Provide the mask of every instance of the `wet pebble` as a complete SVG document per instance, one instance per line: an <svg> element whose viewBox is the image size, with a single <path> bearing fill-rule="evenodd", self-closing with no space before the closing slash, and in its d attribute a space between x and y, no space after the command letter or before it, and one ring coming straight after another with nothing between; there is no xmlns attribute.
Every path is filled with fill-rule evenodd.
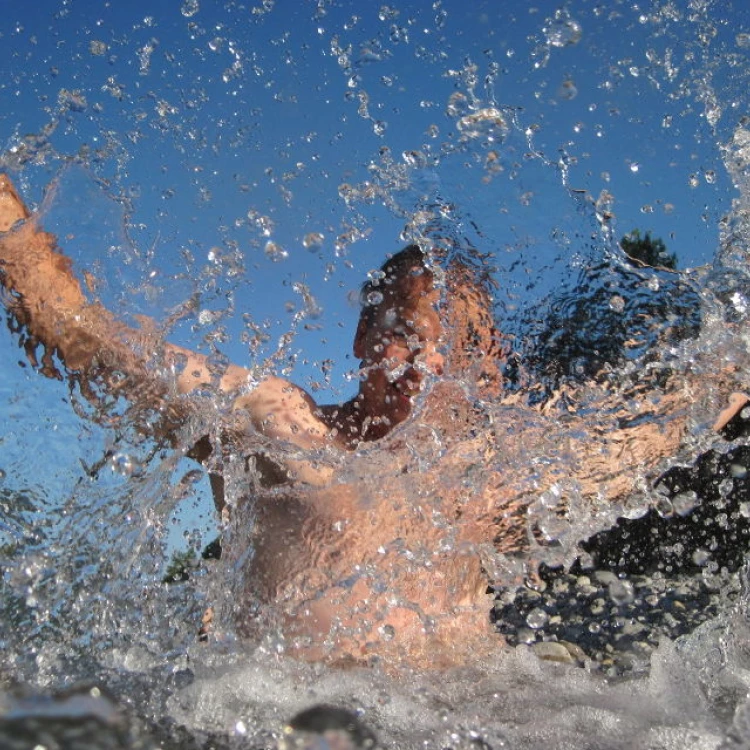
<svg viewBox="0 0 750 750"><path fill-rule="evenodd" d="M561 643L547 641L549 642L538 642L533 644L533 651L538 658L543 660L569 664L573 664L574 660L569 650Z"/></svg>
<svg viewBox="0 0 750 750"><path fill-rule="evenodd" d="M702 576L675 575L671 578L662 574L633 576L625 579L607 571L592 570L581 576L562 571L549 573L548 587L542 592L523 587L498 591L493 614L497 629L509 644L530 646L540 659L587 665L611 675L647 670L651 653L663 637L673 639L690 632L702 623L718 614L721 598L716 588ZM739 590L739 582L723 579L721 591L725 593Z"/></svg>
<svg viewBox="0 0 750 750"><path fill-rule="evenodd" d="M326 747L338 750L376 750L380 747L374 734L355 714L347 709L326 705L316 705L297 714L290 720L284 731L284 736L279 745L280 750L319 750Z"/></svg>

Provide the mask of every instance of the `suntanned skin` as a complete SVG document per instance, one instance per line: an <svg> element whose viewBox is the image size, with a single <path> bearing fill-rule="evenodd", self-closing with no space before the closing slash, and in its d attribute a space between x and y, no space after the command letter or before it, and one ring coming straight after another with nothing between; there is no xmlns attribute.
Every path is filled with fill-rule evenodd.
<svg viewBox="0 0 750 750"><path fill-rule="evenodd" d="M89 302L69 262L26 209L7 177L0 176L0 247L0 270L7 306L24 327L31 357L42 344L41 371L55 376L53 352L82 383L92 379L106 389L158 409L159 419L149 422L158 437L179 447L178 431L200 406L208 385L231 405L221 416L221 433L233 452L249 456L273 452L272 445L295 445L303 453L270 470L255 462L262 475L252 488L254 524L248 533L255 551L246 573L246 601L272 605L261 618L240 614L241 629L255 635L270 627L281 629L291 653L310 659L366 661L374 656L427 666L463 663L498 647L490 637L488 586L493 553L523 550L529 532L524 512L532 497L557 479L542 465L527 467L524 446L550 444L550 451L568 451L567 473L591 502L610 503L633 491L635 470L648 474L664 456L675 455L686 429L685 407L698 398L686 383L676 383L657 393L631 395L642 401L636 418L631 410L610 408L619 428L602 433L600 423L572 414L564 416L569 431L559 430L560 414L527 407L517 398L505 398L507 422L493 427L507 439L490 442L474 430L477 413L450 373L461 375L464 366L454 340L469 323L477 327L475 291L455 281L444 327L435 308L438 298L431 273L421 266L407 267L382 288L383 300L358 323L354 353L362 360L363 375L358 394L347 403L318 406L304 390L281 378L270 378L250 389L249 370L232 364L221 373L212 373L204 356L164 342L158 334L125 326L100 304ZM448 377L429 388L418 421L409 423L415 395L446 369ZM206 462L219 447L202 438L190 454ZM324 449L340 463L305 460L304 454ZM234 532L243 532L243 503L235 500ZM223 482L214 476L217 506L223 506ZM647 414L667 415L660 423L642 419ZM434 440L441 450L424 459ZM502 398L501 384L494 380L497 401ZM239 554L244 544L230 548L227 555ZM562 446L556 434L571 442ZM374 454L366 445L377 442ZM392 432L400 424L407 432Z"/></svg>

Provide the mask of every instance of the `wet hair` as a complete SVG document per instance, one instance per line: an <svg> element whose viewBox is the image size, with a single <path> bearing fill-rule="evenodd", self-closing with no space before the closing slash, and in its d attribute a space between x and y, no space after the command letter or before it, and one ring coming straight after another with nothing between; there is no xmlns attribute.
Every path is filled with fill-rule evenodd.
<svg viewBox="0 0 750 750"><path fill-rule="evenodd" d="M414 269L419 268L418 273L428 274L428 279L432 280L432 273L425 263L426 257L424 252L416 245L409 245L388 259L378 271L370 274L371 278L363 284L360 291L361 313L362 318L368 321L372 320L380 304L388 293L389 287L393 287L409 274L414 274Z"/></svg>

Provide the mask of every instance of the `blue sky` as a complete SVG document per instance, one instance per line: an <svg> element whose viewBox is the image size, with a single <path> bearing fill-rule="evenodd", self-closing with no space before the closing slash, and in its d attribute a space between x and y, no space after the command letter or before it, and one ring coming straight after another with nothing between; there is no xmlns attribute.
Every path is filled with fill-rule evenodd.
<svg viewBox="0 0 750 750"><path fill-rule="evenodd" d="M454 2L218 2L179 0L170 3L39 0L31 13L15 3L0 19L2 161L33 205L41 204L46 184L63 174L45 222L80 268L92 269L102 281L101 298L125 317L144 312L162 319L198 290L199 310L175 325L170 337L208 352L213 345L239 364L263 364L283 333L296 326L297 336L271 368L290 375L328 401L345 397L354 387L345 374L357 365L348 352L357 316L356 291L367 272L404 244L399 234L415 211L439 200L454 207L452 229L494 255L503 309L510 313L534 304L560 282L578 257L604 253L591 202L566 188L583 191L595 201L606 190L613 196L617 237L636 227L662 237L686 267L708 263L717 248L717 223L735 194L722 168L720 148L746 111L750 11L744 3ZM472 129L470 117L491 107L501 114Z"/></svg>

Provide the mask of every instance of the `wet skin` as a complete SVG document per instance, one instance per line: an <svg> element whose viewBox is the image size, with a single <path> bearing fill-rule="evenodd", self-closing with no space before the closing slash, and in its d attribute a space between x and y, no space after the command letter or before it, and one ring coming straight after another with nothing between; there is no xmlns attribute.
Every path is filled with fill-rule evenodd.
<svg viewBox="0 0 750 750"><path fill-rule="evenodd" d="M363 365L358 395L344 404L318 406L302 388L275 376L255 385L250 370L233 364L216 374L205 356L163 341L156 327L144 320L138 329L126 326L87 293L73 271L73 265L24 207L8 178L0 174L0 280L8 292L3 302L22 328L29 357L44 375L60 377L54 354L65 363L66 374L95 398L91 383L134 404L130 419L144 413L143 432L185 452L185 426L202 430L201 419L221 420L189 438L197 444L190 454L218 472L222 452L254 461L242 488L233 487L234 508L242 509L241 492L253 496L254 525L240 511L231 515L240 540L227 554L242 557L249 541L256 550L247 571L248 589L236 616L252 631L250 611L261 607L278 618L264 621L287 636L290 651L304 658L357 659L393 653L408 663L434 664L455 663L499 644L489 636L485 550L516 553L528 543L526 509L530 497L559 479L559 460L584 503L607 504L622 500L668 456L676 455L689 425L718 410L737 385L737 368L728 367L713 378L682 376L660 385L643 382L611 404L605 392L599 407L578 415L572 407L556 410L554 398L539 408L526 407L520 394L493 395L493 429L478 433L473 403L455 382L468 376L461 368L443 362L440 339L482 328L481 301L475 312L441 330L431 275L415 265L382 286L383 302L361 316L353 348ZM440 375L444 367L455 377L438 379L426 392L419 420L409 419L418 392L430 376ZM453 299L473 300L472 283L454 271ZM211 478L218 509L223 507L223 482L217 473ZM437 433L441 452L425 461L420 456ZM326 463L311 460L322 449L342 459ZM218 394L232 406L218 410L208 394ZM565 404L576 404L575 384L567 389ZM534 446L542 461L530 462L526 445ZM458 309L452 298L446 314Z"/></svg>
<svg viewBox="0 0 750 750"><path fill-rule="evenodd" d="M412 407L412 400L421 390L426 379L431 375L441 375L443 366L443 356L438 350L441 332L440 320L435 308L439 293L433 288L431 275L419 267L415 267L385 288L384 298L374 310L360 319L354 343L354 355L361 359L361 378L358 396L345 404L321 406L319 413L345 447L353 447L361 440L371 441L382 437L408 417Z"/></svg>

